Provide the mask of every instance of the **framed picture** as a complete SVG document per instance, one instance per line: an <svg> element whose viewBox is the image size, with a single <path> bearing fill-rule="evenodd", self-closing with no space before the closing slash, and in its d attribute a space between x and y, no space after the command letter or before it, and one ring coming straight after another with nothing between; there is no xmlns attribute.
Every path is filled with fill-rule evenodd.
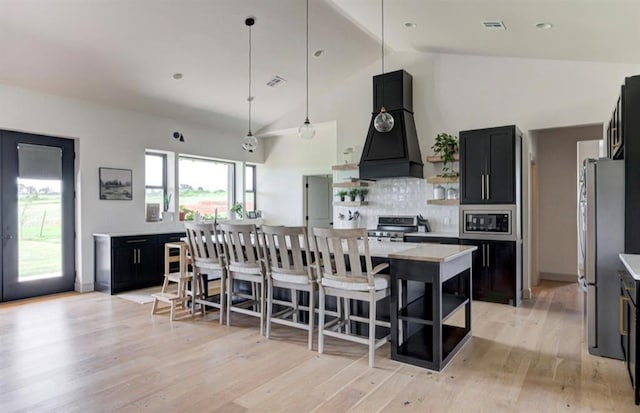
<svg viewBox="0 0 640 413"><path fill-rule="evenodd" d="M247 218L250 219L256 219L257 217L256 211L247 211Z"/></svg>
<svg viewBox="0 0 640 413"><path fill-rule="evenodd" d="M100 167L99 170L99 199L104 200L132 200L132 169L120 169Z"/></svg>

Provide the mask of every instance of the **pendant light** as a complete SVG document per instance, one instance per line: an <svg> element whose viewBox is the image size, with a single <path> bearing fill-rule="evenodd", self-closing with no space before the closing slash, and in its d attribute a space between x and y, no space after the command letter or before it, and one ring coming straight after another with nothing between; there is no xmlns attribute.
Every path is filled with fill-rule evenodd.
<svg viewBox="0 0 640 413"><path fill-rule="evenodd" d="M394 119L392 115L387 112L384 106L384 98L385 80L383 76L382 81L382 105L380 111L374 120L374 126L377 131L383 133L388 132L393 129L394 123ZM384 75L384 7L384 0L381 0L382 6L382 13L381 11L382 19L381 41L382 49L382 75Z"/></svg>
<svg viewBox="0 0 640 413"><path fill-rule="evenodd" d="M316 131L313 125L310 123L308 114L309 110L309 0L306 0L306 117L304 123L299 127L298 132L298 136L303 139L308 140L312 139L315 135Z"/></svg>
<svg viewBox="0 0 640 413"><path fill-rule="evenodd" d="M248 102L249 114L248 118L249 122L249 129L247 135L243 138L242 145L243 149L247 151L252 153L256 149L258 144L257 139L253 134L251 130L251 107L253 98L251 92L252 94L251 81L251 28L255 23L255 18L250 17L245 20L245 24L249 30L249 73L248 80L249 89Z"/></svg>

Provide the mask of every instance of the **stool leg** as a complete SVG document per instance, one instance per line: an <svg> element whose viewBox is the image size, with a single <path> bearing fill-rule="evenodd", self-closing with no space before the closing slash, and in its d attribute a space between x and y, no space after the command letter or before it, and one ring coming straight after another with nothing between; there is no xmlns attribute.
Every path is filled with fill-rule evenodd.
<svg viewBox="0 0 640 413"><path fill-rule="evenodd" d="M273 295L273 282L270 276L268 279L268 284L267 307L266 330L266 337L269 339L271 335L271 321L272 317Z"/></svg>
<svg viewBox="0 0 640 413"><path fill-rule="evenodd" d="M219 320L219 324L223 324L224 314L225 310L226 312L225 302L226 288L225 290L226 278L226 271L222 269L220 288L220 296L219 294L220 299Z"/></svg>
<svg viewBox="0 0 640 413"><path fill-rule="evenodd" d="M308 349L313 351L313 335L314 329L315 307L315 290L313 284L311 284L311 288L309 294L309 310L308 314L309 318L308 325Z"/></svg>
<svg viewBox="0 0 640 413"><path fill-rule="evenodd" d="M374 367L375 353L375 347L376 339L375 335L376 327L376 310L375 291L371 291L369 301L369 367L372 368Z"/></svg>
<svg viewBox="0 0 640 413"><path fill-rule="evenodd" d="M319 288L319 304L318 337L318 350L319 354L323 354L324 341L324 337L323 333L325 321L325 300L324 291L321 285Z"/></svg>

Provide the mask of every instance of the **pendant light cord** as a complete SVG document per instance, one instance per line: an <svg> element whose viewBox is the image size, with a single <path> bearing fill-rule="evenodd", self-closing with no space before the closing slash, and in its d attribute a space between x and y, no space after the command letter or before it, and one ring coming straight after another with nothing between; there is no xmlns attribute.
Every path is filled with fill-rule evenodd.
<svg viewBox="0 0 640 413"><path fill-rule="evenodd" d="M308 123L309 115L309 0L306 0L306 120Z"/></svg>
<svg viewBox="0 0 640 413"><path fill-rule="evenodd" d="M249 107L249 135L251 135L252 134L251 129L251 119L252 99L252 94L251 96L252 90L251 76L252 68L252 50L251 45L252 47L251 34L251 25L249 25L249 79L248 83L249 87L249 95L248 99Z"/></svg>
<svg viewBox="0 0 640 413"><path fill-rule="evenodd" d="M382 74L383 76L385 72L384 71L384 0L381 0L381 44L382 66ZM381 112L384 108L385 86L385 82L384 75L382 78L382 103Z"/></svg>

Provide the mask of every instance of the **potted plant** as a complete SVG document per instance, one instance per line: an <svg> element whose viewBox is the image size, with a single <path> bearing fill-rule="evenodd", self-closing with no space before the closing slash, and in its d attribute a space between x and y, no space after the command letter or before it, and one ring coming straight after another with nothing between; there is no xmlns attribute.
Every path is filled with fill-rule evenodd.
<svg viewBox="0 0 640 413"><path fill-rule="evenodd" d="M359 212L354 210L353 214L349 209L348 211L348 215L341 213L338 214L338 218L342 221L347 221L342 225L340 225L344 228L357 228L358 226L358 220L360 216Z"/></svg>
<svg viewBox="0 0 640 413"><path fill-rule="evenodd" d="M243 217L243 207L241 203L236 203L231 207L230 211L236 215L237 219L242 219Z"/></svg>
<svg viewBox="0 0 640 413"><path fill-rule="evenodd" d="M361 201L364 202L369 191L368 188L359 188L358 193L359 196Z"/></svg>
<svg viewBox="0 0 640 413"><path fill-rule="evenodd" d="M187 209L184 205L180 205L179 208L179 220L182 221L186 220L186 215L189 213L191 213L191 210Z"/></svg>
<svg viewBox="0 0 640 413"><path fill-rule="evenodd" d="M458 172L448 167L448 164L454 162L454 155L459 152L458 137L445 133L441 133L436 136L434 145L430 148L434 151L434 155L439 155L442 159L443 163L442 172L439 176L446 177L458 177Z"/></svg>
<svg viewBox="0 0 640 413"><path fill-rule="evenodd" d="M347 190L339 190L336 195L338 196L341 202L344 202L346 197L349 193Z"/></svg>
<svg viewBox="0 0 640 413"><path fill-rule="evenodd" d="M164 210L163 208L162 217L163 221L168 222L173 221L173 213L169 212L170 202L172 197L172 193L166 193L163 199L163 204Z"/></svg>
<svg viewBox="0 0 640 413"><path fill-rule="evenodd" d="M356 201L356 197L357 197L359 193L359 189L357 188L353 188L348 191L348 195L349 195L351 201L354 202Z"/></svg>

